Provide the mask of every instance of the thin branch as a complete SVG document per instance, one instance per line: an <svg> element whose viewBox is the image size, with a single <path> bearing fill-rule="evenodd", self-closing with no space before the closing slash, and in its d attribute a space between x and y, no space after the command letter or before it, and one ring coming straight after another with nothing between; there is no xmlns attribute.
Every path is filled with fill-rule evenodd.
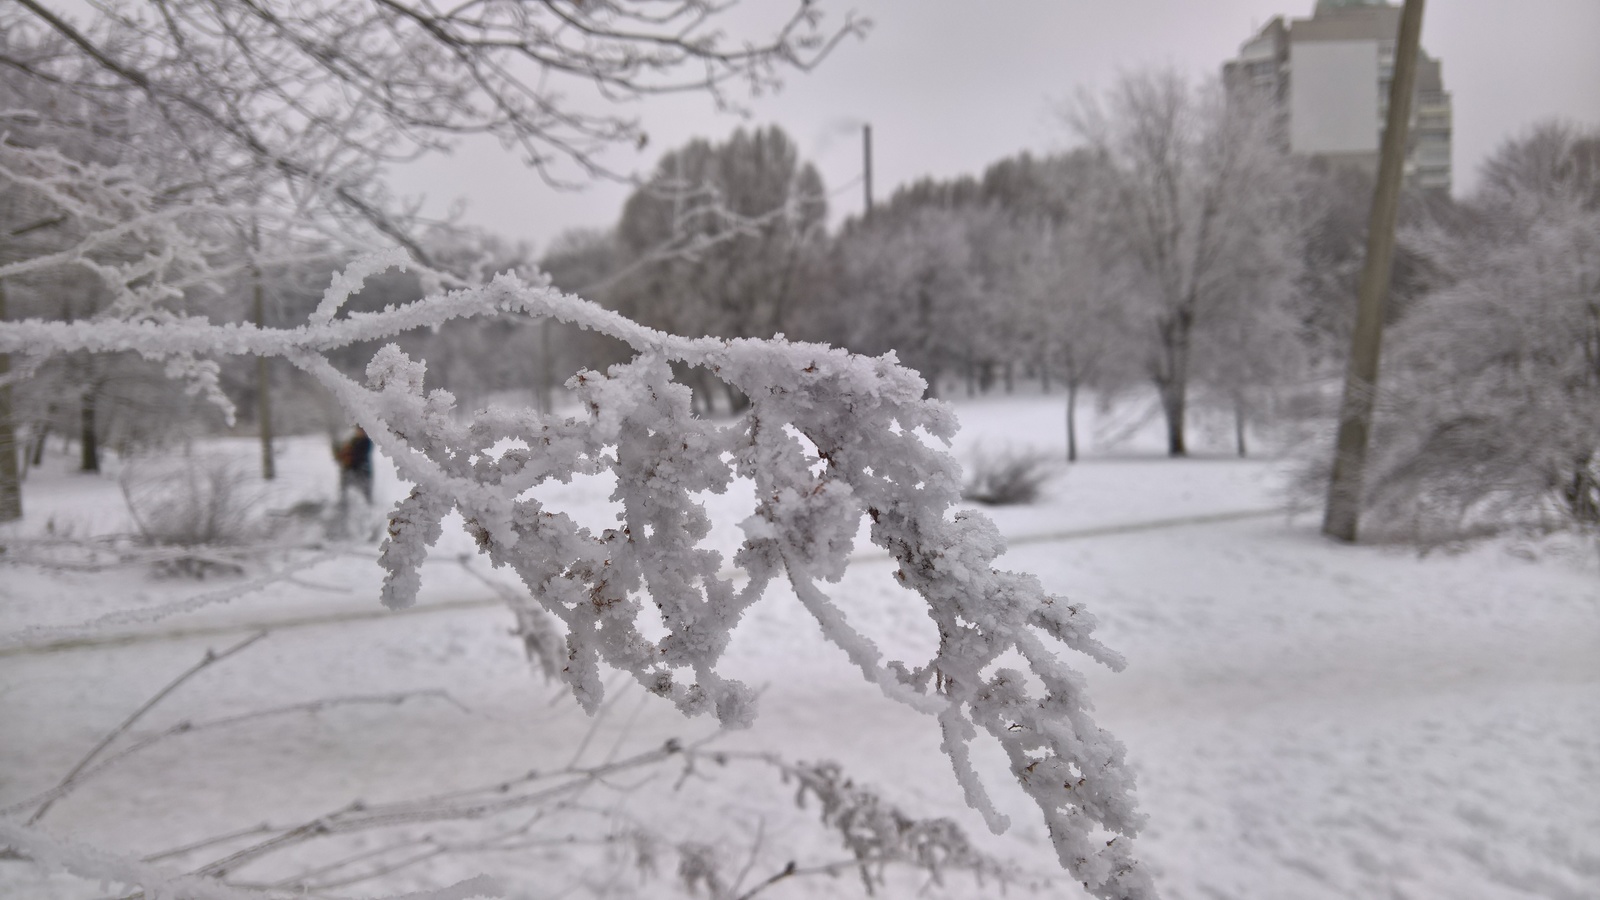
<svg viewBox="0 0 1600 900"><path fill-rule="evenodd" d="M51 803L125 759L172 737L220 729L260 719L299 713L313 713L334 707L348 705L396 705L417 697L434 697L442 699L461 709L466 709L446 692L437 689L384 694L338 697L288 705L236 715L199 723L181 722L163 731L144 737L103 760L99 764L86 768L44 793L0 810L0 816L41 803Z"/></svg>
<svg viewBox="0 0 1600 900"><path fill-rule="evenodd" d="M171 681L98 742L68 773L57 787L58 790L72 783L106 748L153 708L184 683L210 666L246 649L267 636L269 632L261 631L219 653L209 649L200 661ZM27 825L35 824L47 813L58 797L54 797L42 804L26 821Z"/></svg>
<svg viewBox="0 0 1600 900"><path fill-rule="evenodd" d="M253 580L156 606L115 611L73 625L55 626L36 626L0 635L0 650L38 645L42 642L58 643L91 637L109 626L153 623L177 614L195 611L207 606L228 602L289 580L295 575L334 557L335 552L323 552L289 567L268 573ZM136 556L139 562L157 562L167 559L195 558L198 554L193 550L163 549ZM83 571L98 571L116 564L89 563L70 567ZM258 547L257 554L271 549Z"/></svg>
<svg viewBox="0 0 1600 900"><path fill-rule="evenodd" d="M207 838L188 844L146 856L141 859L142 862L151 863L179 856L227 842L270 832L274 830L270 824L264 822L253 827Z"/></svg>

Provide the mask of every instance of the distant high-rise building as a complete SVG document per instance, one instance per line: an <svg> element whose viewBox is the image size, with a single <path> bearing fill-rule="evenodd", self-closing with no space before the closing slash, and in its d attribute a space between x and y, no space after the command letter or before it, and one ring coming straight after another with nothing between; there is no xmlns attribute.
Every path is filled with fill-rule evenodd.
<svg viewBox="0 0 1600 900"><path fill-rule="evenodd" d="M1239 58L1224 64L1224 82L1230 91L1254 93L1269 100L1280 113L1283 136L1290 152L1323 158L1334 164L1356 166L1375 173L1386 116L1401 9L1382 0L1317 0L1312 18L1288 21L1277 16L1241 47ZM1407 179L1416 186L1448 191L1451 184L1452 99L1443 86L1440 61L1422 52L1419 57L1406 162Z"/></svg>

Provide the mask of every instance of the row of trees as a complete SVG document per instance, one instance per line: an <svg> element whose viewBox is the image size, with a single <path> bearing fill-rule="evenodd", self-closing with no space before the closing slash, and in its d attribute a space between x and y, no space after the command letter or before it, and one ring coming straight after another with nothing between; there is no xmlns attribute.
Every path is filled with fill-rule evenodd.
<svg viewBox="0 0 1600 900"><path fill-rule="evenodd" d="M916 183L829 235L826 186L781 128L739 131L722 143L698 140L666 153L608 231L567 233L536 260L530 248L418 220L383 196L374 157L343 167L356 145L326 122L321 166L341 173L334 189L295 178L245 153L199 153L182 131L163 126L167 93L96 90L106 73L74 51L75 31L49 33L19 15L6 33L4 177L21 189L5 194L0 299L13 315L77 320L155 305L265 323L296 321L315 305L337 258L352 248L382 244L402 222L406 243L432 273L377 278L353 304L375 310L412 296L442 272L466 282L495 270L549 271L557 284L665 331L736 338L786 334L876 354L891 350L925 375L934 393L965 383L970 391L1028 376L1066 391L1069 459L1078 455L1075 407L1086 388L1102 397L1149 389L1160 399L1172 455L1188 452L1187 421L1196 402L1232 415L1240 454L1251 423L1268 419L1289 389L1310 398L1343 354L1364 239L1367 178L1306 164L1282 153L1272 116L1166 71L1128 75L1102 98L1081 98L1062 118L1081 146L1068 154L1001 160L979 176ZM1586 297L1593 135L1554 126L1509 144L1490 164L1482 193L1464 204L1418 194L1409 199L1389 319L1405 321L1389 364L1391 401L1408 409L1380 434L1382 457L1372 502L1389 505L1429 494L1428 508L1461 510L1488 498L1470 490L1445 503L1426 460L1496 443L1465 434L1497 418L1481 411L1441 412L1424 435L1410 403L1462 394L1428 387L1414 347L1458 340L1482 347L1509 292L1564 279ZM0 438L21 452L0 453L0 508L17 511L16 460L37 462L51 433L76 433L83 468L94 468L104 439L129 449L203 428L206 407L172 388L163 367L135 357L79 354L38 364L0 388ZM625 359L623 347L544 320L462 324L406 340L407 349L428 358L440 383L470 398L528 389L542 409L572 371ZM1527 407L1565 425L1515 428L1520 435L1553 435L1557 449L1490 454L1523 474L1443 478L1458 485L1518 483L1517 497L1574 494L1565 508L1592 519L1589 431L1550 394ZM269 449L273 418L292 430L338 426L339 412L290 370L232 362L209 377L241 406ZM747 400L707 373L685 370L700 409L740 409ZM1512 254L1532 234L1547 235L1543 262L1531 247ZM1462 313L1462 284L1488 299ZM1537 364L1527 393L1554 383ZM1484 391L1476 404L1507 402L1505 390ZM1569 316L1583 316L1578 300L1553 300ZM1550 333L1574 333L1575 324L1551 318Z"/></svg>
<svg viewBox="0 0 1600 900"><path fill-rule="evenodd" d="M634 193L614 230L569 235L541 262L559 283L660 327L732 338L786 334L876 354L892 350L939 391L966 382L969 392L1026 375L1066 389L1069 460L1078 455L1074 408L1085 388L1105 397L1145 389L1158 397L1172 456L1186 454L1188 414L1196 401L1232 415L1240 455L1251 423L1280 418L1290 399L1302 426L1328 422L1330 392L1347 349L1372 184L1364 174L1308 163L1283 154L1273 118L1216 89L1159 72L1127 76L1102 99L1081 99L1065 116L1082 145L1068 154L1004 159L976 177L916 182L830 236L824 233L824 187L780 130L740 131L721 145L698 141L664 157L651 182ZM1407 196L1388 318L1395 328L1371 500L1412 535L1453 532L1467 519L1504 522L1509 510L1594 523L1600 505L1594 460L1600 432L1589 413L1596 370L1596 134L1550 124L1508 143L1488 164L1482 191L1464 202L1420 191ZM736 216L703 217L675 186L723 204ZM713 407L720 388L711 378L696 386L704 409ZM1330 442L1317 430L1311 456Z"/></svg>
<svg viewBox="0 0 1600 900"><path fill-rule="evenodd" d="M1339 215L1361 222L1343 203L1348 175L1309 170L1279 151L1268 115L1166 71L1125 77L1103 101L1085 99L1067 115L1083 146L1068 154L1041 159L1026 155L998 162L981 176L915 183L831 236L824 233L825 188L779 128L737 133L722 145L698 141L667 155L609 232L568 235L542 262L559 283L661 327L732 338L789 334L875 354L891 350L925 375L934 394L964 380L970 389L1027 375L1066 387L1069 409L1086 387L1114 391L1152 384L1161 399L1172 455L1186 454L1188 410L1196 389L1237 416L1240 426L1259 413L1270 391L1298 376L1309 357L1324 356L1345 322L1333 308L1359 263L1360 225L1340 230ZM707 205L736 215L702 216L685 188ZM1069 456L1078 453L1069 410Z"/></svg>

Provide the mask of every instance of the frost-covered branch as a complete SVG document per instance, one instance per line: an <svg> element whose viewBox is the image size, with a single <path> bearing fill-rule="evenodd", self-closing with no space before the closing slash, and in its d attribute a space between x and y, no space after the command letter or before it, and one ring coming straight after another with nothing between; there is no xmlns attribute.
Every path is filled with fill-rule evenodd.
<svg viewBox="0 0 1600 900"><path fill-rule="evenodd" d="M1101 898L1153 898L1153 886L1130 852L1139 823L1122 746L1090 718L1083 677L1057 654L1064 647L1117 670L1123 660L1092 637L1094 619L1081 607L1046 593L1037 579L992 567L1004 544L991 521L972 512L951 516L962 482L955 460L923 439L949 440L957 426L949 407L923 398L925 383L889 356L868 359L815 343L678 337L650 329L548 287L510 275L376 313L333 314L378 264L364 259L335 281L317 322L289 330L211 324L194 318L138 322L0 324L0 352L134 351L143 354L264 354L284 357L323 383L415 487L392 511L382 553L384 604L397 609L414 603L423 561L449 513L458 512L488 560L517 574L537 605L564 630L566 655L560 674L583 707L593 712L604 699L602 665L620 670L688 715L712 714L725 726L747 725L755 716L754 691L721 673L720 660L741 617L777 578L786 578L823 630L887 696L938 717L949 757L969 802L998 830L1005 826L968 757L971 743L985 732L1006 751L1014 777L1039 805L1063 866ZM448 391L424 389L425 366L390 344L372 357L363 386L340 372L321 355L328 350L458 318L502 312L548 317L609 335L632 345L638 356L603 373L581 372L569 382L585 414L566 418L498 407L463 416ZM894 557L898 583L918 595L938 630L938 651L919 665L887 660L822 594L816 583L841 578L863 517L873 542ZM618 525L596 533L527 495L540 484L600 472L615 475ZM697 493L725 491L736 477L754 482L756 500L732 563L747 579L742 587L722 575L722 555L701 545L712 525ZM745 415L722 425L692 415L690 389L672 380L672 363L705 368L751 399Z"/></svg>

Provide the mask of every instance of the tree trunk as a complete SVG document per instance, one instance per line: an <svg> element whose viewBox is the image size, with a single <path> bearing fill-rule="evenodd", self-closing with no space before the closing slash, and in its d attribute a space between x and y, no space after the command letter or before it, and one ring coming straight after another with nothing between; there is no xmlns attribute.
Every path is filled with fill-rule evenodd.
<svg viewBox="0 0 1600 900"><path fill-rule="evenodd" d="M92 386L84 389L81 396L80 417L80 472L100 472L97 426L96 404L98 389Z"/></svg>
<svg viewBox="0 0 1600 900"><path fill-rule="evenodd" d="M44 418L35 422L36 433L30 434L30 444L28 462L29 468L37 468L42 465L43 456L53 420L57 412L57 405L53 402L47 406Z"/></svg>
<svg viewBox="0 0 1600 900"><path fill-rule="evenodd" d="M1187 456L1185 440L1185 420L1186 398L1185 385L1179 380L1158 385L1167 427L1169 457L1177 458Z"/></svg>
<svg viewBox="0 0 1600 900"><path fill-rule="evenodd" d="M270 373L268 357L262 354L256 358L257 415L260 443L262 478L269 481L275 479L275 458L273 448L273 432L270 393ZM255 325L259 328L265 328L264 293L261 271L252 260L253 292L253 309Z"/></svg>
<svg viewBox="0 0 1600 900"><path fill-rule="evenodd" d="M1570 516L1576 521L1588 525L1600 522L1600 484L1590 473L1591 454L1585 454L1575 458L1573 473L1562 491L1563 497L1567 504Z"/></svg>
<svg viewBox="0 0 1600 900"><path fill-rule="evenodd" d="M12 388L6 380L10 372L10 354L0 354L0 522L13 521L22 518L22 502L20 484L19 453L14 416ZM4 285L0 281L0 321L5 321L6 315Z"/></svg>
<svg viewBox="0 0 1600 900"><path fill-rule="evenodd" d="M1185 420L1188 367L1193 320L1192 301L1161 324L1160 329L1164 358L1154 374L1167 424L1169 457L1183 457L1187 455L1185 439Z"/></svg>
<svg viewBox="0 0 1600 900"><path fill-rule="evenodd" d="M1067 433L1067 462L1077 462L1078 455L1077 438L1075 416L1076 399L1078 388L1076 382L1068 381L1067 386L1066 425Z"/></svg>
<svg viewBox="0 0 1600 900"><path fill-rule="evenodd" d="M270 373L268 356L258 356L256 361L257 401L257 412L260 440L262 478L269 481L275 479L275 457L273 447L273 432L270 396Z"/></svg>
<svg viewBox="0 0 1600 900"><path fill-rule="evenodd" d="M1237 454L1241 458L1247 457L1246 433L1246 408L1242 397L1236 397L1234 405Z"/></svg>
<svg viewBox="0 0 1600 900"><path fill-rule="evenodd" d="M1009 361L1004 364L1002 371L1004 390L1007 395L1013 394L1015 385L1014 363Z"/></svg>

